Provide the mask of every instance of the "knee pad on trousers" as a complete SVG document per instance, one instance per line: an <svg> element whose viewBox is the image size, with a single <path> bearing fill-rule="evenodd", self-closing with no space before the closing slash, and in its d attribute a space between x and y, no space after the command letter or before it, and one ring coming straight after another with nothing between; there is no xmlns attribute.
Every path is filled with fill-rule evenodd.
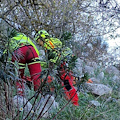
<svg viewBox="0 0 120 120"><path fill-rule="evenodd" d="M70 85L68 80L64 80L64 84L65 88L69 91L72 87Z"/></svg>

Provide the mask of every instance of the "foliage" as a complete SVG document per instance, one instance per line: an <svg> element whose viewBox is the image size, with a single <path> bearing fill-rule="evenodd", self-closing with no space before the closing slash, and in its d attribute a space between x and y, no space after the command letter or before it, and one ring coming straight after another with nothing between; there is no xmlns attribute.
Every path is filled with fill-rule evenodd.
<svg viewBox="0 0 120 120"><path fill-rule="evenodd" d="M69 32L63 32L62 37L61 35L61 40L64 46L65 45L66 47L66 43L68 47L68 44L67 44L69 40L71 43L72 34Z"/></svg>
<svg viewBox="0 0 120 120"><path fill-rule="evenodd" d="M86 61L97 61L98 63L102 61L106 54L106 50L107 46L106 44L102 44L103 40L103 36L108 33L112 34L112 32L119 28L119 7L115 0L104 1L102 0L97 1L87 0L52 0L53 1L47 0L10 0L4 1L0 1L0 49L1 53L3 53L6 43L10 40L8 39L16 34L15 30L24 33L34 40L34 34L40 29L45 29L51 34L56 37L61 38L63 44L71 48L76 56L72 60L73 64L77 57L82 57ZM61 119L68 120L83 120L81 119L90 120L96 120L107 119L107 120L111 119L113 120L120 119L119 115L120 111L119 106L117 106L116 101L112 100L108 102L104 100L100 97L98 98L88 93L79 93L79 101L80 107L74 107L65 100L63 96L63 92L61 86L57 83L59 82L55 72L56 69L53 69L51 74L55 77L55 82L51 84L51 86L43 84L42 88L40 88L44 90L47 86L48 91L53 84L56 89L55 93L57 94L56 99L60 104L60 108L53 113L48 119L52 119L61 120ZM15 82L19 79L18 76L17 64L12 64L9 60L10 53L8 52L4 59L1 59L0 64L1 69L0 70L0 97L1 95L0 104L0 119L7 119L7 118L11 119L15 118L16 119L24 119L24 113L19 111L14 108L12 101L13 96L16 94ZM111 97L118 99L118 92L119 84L116 85L113 81L110 80L110 76L106 74L106 79L103 80L103 83L108 84L113 87L114 91ZM28 100L34 105L40 98L36 97L36 93L31 89L30 91L28 88L28 95L27 93ZM94 108L93 106L89 106L89 101L94 99L96 99L103 104L99 107ZM33 115L33 119L36 119L41 116ZM27 68L24 74L29 75ZM88 79L88 75L84 77L87 77L84 79ZM47 76L48 71L44 74ZM28 114L28 119L31 117ZM71 64L71 68L73 67Z"/></svg>
<svg viewBox="0 0 120 120"><path fill-rule="evenodd" d="M80 93L79 96L80 101L79 99L79 101L80 107L74 107L70 105L69 105L55 118L58 120L62 119L69 120L84 120L82 119L88 120L86 119L93 120L99 120L103 119L105 120L112 119L114 120L119 119L119 108L116 103L115 101L110 101L106 103L106 101L102 101L104 100L100 98L96 98L98 102L99 101L101 104L102 105L98 107L94 107L89 105L89 101L94 100L92 99L96 99L95 98L94 96L90 94L86 94Z"/></svg>

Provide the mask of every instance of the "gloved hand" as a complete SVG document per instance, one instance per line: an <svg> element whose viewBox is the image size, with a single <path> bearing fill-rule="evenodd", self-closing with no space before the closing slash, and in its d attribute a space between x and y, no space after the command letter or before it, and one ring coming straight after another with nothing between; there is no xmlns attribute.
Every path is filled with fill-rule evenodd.
<svg viewBox="0 0 120 120"><path fill-rule="evenodd" d="M32 108L32 106L31 103L25 98L23 96L18 95L14 96L14 98L13 98L13 103L15 107L19 109L19 111L23 111L24 110L24 112L28 113L29 111L31 111L31 113L34 113L34 111L30 109ZM26 102L28 103L26 104ZM26 106L24 107L24 105ZM26 105L25 104L26 104Z"/></svg>

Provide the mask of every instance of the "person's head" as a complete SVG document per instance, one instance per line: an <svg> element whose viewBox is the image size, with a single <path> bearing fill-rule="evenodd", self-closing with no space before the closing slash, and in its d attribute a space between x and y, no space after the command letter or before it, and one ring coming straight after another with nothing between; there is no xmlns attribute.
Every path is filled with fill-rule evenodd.
<svg viewBox="0 0 120 120"><path fill-rule="evenodd" d="M42 46L44 45L45 41L45 39L49 39L50 37L50 36L47 31L43 30L42 30L38 31L39 32L35 35L35 39L36 43Z"/></svg>

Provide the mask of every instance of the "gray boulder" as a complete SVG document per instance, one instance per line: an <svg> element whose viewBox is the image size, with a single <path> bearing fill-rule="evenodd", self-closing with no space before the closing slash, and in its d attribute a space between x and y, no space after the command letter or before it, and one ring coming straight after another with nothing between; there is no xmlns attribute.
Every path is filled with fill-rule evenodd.
<svg viewBox="0 0 120 120"><path fill-rule="evenodd" d="M100 79L98 79L94 77L90 78L93 82L95 85L96 83L99 84L100 83Z"/></svg>
<svg viewBox="0 0 120 120"><path fill-rule="evenodd" d="M34 112L32 109L32 104L25 98L21 96L17 95L13 97L13 104L17 110L18 109L20 111L24 111L25 113L29 113L30 110L31 113L35 113ZM24 105L25 105L25 106L24 107Z"/></svg>
<svg viewBox="0 0 120 120"><path fill-rule="evenodd" d="M82 61L79 57L76 61L75 66L74 70L73 68L74 73L78 75L79 77L82 76L83 72L83 59Z"/></svg>
<svg viewBox="0 0 120 120"><path fill-rule="evenodd" d="M109 88L108 86L101 84L85 83L85 86L88 91L96 95L102 96L100 95L110 94L112 92L112 88Z"/></svg>
<svg viewBox="0 0 120 120"><path fill-rule="evenodd" d="M94 75L94 68L89 66L85 65L84 70L84 72L90 74L90 75Z"/></svg>
<svg viewBox="0 0 120 120"><path fill-rule="evenodd" d="M104 79L104 72L102 72L97 75L97 79L101 80Z"/></svg>
<svg viewBox="0 0 120 120"><path fill-rule="evenodd" d="M83 65L83 60L79 58L76 60L76 66L82 67Z"/></svg>
<svg viewBox="0 0 120 120"><path fill-rule="evenodd" d="M44 97L43 95L41 99L39 103L38 101L37 108L37 114L40 115L41 113L41 119L42 117L47 118L49 115L50 117L50 115L54 110L58 108L58 106L59 106L57 102L55 102L55 100L54 96L49 95L45 95Z"/></svg>
<svg viewBox="0 0 120 120"><path fill-rule="evenodd" d="M120 81L120 76L115 75L112 77L112 81L116 83L116 82L119 83Z"/></svg>
<svg viewBox="0 0 120 120"><path fill-rule="evenodd" d="M114 74L118 76L120 75L120 71L115 67L113 66L109 66L106 68L106 72L110 74Z"/></svg>

